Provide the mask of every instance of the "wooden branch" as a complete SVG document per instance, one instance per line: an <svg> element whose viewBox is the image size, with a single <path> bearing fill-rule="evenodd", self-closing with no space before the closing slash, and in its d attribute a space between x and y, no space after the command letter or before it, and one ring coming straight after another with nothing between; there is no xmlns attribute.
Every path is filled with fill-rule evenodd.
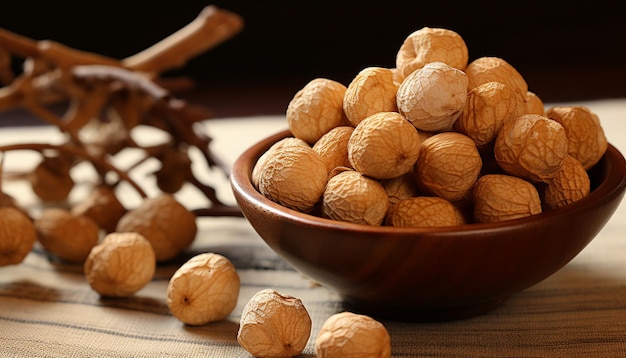
<svg viewBox="0 0 626 358"><path fill-rule="evenodd" d="M184 27L147 49L121 61L125 67L134 70L149 73L160 73L183 66L189 59L218 45L242 30L243 26L243 19L236 14L211 5L204 8L195 19Z"/></svg>
<svg viewBox="0 0 626 358"><path fill-rule="evenodd" d="M117 174L121 180L125 181L132 186L139 195L143 198L147 198L147 195L143 189L125 172L119 169L104 159L93 156L77 147L65 145L57 145L45 143L20 143L18 144L13 144L0 146L0 153L16 150L32 150L40 152L43 152L47 150L54 150L72 154L90 162L96 168L100 167Z"/></svg>
<svg viewBox="0 0 626 358"><path fill-rule="evenodd" d="M145 198L145 193L127 174L134 166L124 171L117 169L107 160L125 148L145 149L146 159L153 158L161 161L162 171L155 174L158 178L168 180L170 174L177 178L162 190L178 190L182 181L196 186L212 203L211 207L195 210L196 215L219 216L241 216L240 208L222 203L211 186L201 183L191 171L191 164L184 161L175 165L163 165L167 159L134 142L130 131L140 124L164 130L172 139L167 145L186 149L191 146L199 149L209 168L218 166L228 178L229 168L208 148L212 138L197 129L197 122L208 119L214 114L203 106L195 106L173 96L167 86L181 88L192 85L192 81L169 81L160 75L165 71L183 66L191 58L217 45L238 33L243 28L243 20L237 14L208 5L191 23L154 45L123 60L71 48L51 40L35 40L0 29L0 81L6 85L0 88L0 111L18 107L24 108L43 120L57 127L68 138L64 145L24 143L0 147L0 161L4 150L29 149L42 151L54 149L71 153L76 164L79 158L90 162L103 181L111 171L118 173L116 182L127 181ZM12 59L15 55L24 59L22 71L17 77L11 68ZM48 106L61 101L69 105L60 116Z"/></svg>

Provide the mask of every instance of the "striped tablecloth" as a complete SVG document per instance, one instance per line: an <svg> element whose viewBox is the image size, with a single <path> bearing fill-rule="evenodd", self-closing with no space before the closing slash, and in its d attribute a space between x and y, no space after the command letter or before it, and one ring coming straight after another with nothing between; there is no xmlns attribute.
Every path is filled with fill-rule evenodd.
<svg viewBox="0 0 626 358"><path fill-rule="evenodd" d="M251 357L235 340L242 307L254 293L267 287L301 298L311 315L313 330L303 357L314 357L314 339L325 318L344 309L338 296L330 290L316 284L291 268L268 248L243 218L201 218L199 222L200 231L192 247L173 263L159 266L154 280L132 297L121 299L102 298L88 286L80 265L69 265L52 260L37 246L20 265L0 267L0 357ZM382 320L392 337L392 356L397 357L422 357L426 356L461 357L626 357L626 205L622 205L606 226L583 252L557 273L540 283L511 297L500 306L487 314L466 320L441 323L409 323ZM169 313L165 300L169 277L186 258L200 252L217 252L230 258L238 269L242 285L237 307L229 317L223 321L195 327L184 325ZM214 138L213 151L230 164L247 147L261 138L285 128L287 121L281 116L211 120L206 123L207 131ZM586 105L599 115L610 142L622 151L626 151L626 99L575 103ZM55 129L48 127L0 127L0 144L54 137ZM36 199L18 183L5 183L2 189L35 206ZM217 183L219 196L234 203L227 180ZM18 159L7 156L7 166L27 165L32 158L26 154ZM194 200L191 194L181 193L181 200Z"/></svg>

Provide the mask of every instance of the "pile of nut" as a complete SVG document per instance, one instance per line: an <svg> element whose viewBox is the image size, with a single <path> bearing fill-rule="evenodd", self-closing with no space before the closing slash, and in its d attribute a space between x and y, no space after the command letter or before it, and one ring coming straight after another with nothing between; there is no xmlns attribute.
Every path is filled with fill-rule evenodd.
<svg viewBox="0 0 626 358"><path fill-rule="evenodd" d="M460 35L450 29L425 27L409 34L397 52L395 68L365 67L346 85L328 78L315 78L297 92L287 107L286 118L292 135L277 142L260 157L252 172L252 182L265 197L291 209L340 221L372 225L432 227L494 222L524 217L566 206L588 195L592 187L587 171L599 161L609 146L597 115L584 106L555 106L547 109L538 95L530 91L524 77L510 64L500 57L481 57L469 62L468 47Z"/></svg>

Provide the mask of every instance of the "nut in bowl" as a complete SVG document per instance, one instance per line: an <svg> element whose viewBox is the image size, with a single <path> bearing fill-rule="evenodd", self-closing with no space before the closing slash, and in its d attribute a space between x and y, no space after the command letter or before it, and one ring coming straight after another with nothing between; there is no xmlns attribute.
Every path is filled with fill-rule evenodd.
<svg viewBox="0 0 626 358"><path fill-rule="evenodd" d="M233 165L231 176L232 189L243 214L263 240L295 269L339 293L348 307L371 315L400 320L421 321L437 321L461 319L483 314L503 303L507 297L539 283L560 269L581 252L606 224L622 200L626 186L626 163L621 153L611 144L597 164L588 170L591 186L589 195L569 205L522 218L490 223L475 223L451 227L416 228L364 225L328 219L290 209L268 199L258 192L251 179L255 164L265 151L281 139L291 136L290 131L283 131L260 141L245 151Z"/></svg>

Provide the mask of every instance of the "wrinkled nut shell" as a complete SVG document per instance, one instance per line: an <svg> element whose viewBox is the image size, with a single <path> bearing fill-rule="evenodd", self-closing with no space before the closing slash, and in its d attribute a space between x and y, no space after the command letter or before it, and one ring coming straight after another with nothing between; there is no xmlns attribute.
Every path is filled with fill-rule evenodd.
<svg viewBox="0 0 626 358"><path fill-rule="evenodd" d="M60 157L45 157L33 170L28 177L33 191L41 200L46 202L61 201L65 200L76 184L70 174L71 166L66 158Z"/></svg>
<svg viewBox="0 0 626 358"><path fill-rule="evenodd" d="M116 232L136 232L141 234L151 243L158 261L163 262L174 258L192 243L197 233L197 225L195 215L180 203L170 194L163 193L158 196L146 199L137 207L129 211L119 220L116 228Z"/></svg>
<svg viewBox="0 0 626 358"><path fill-rule="evenodd" d="M238 343L247 351L256 357L262 358L269 357L293 357L299 355L304 349L311 334L312 322L307 310L300 299L289 295L284 295L272 289L265 289L258 292L247 302L242 311L237 338Z"/></svg>
<svg viewBox="0 0 626 358"><path fill-rule="evenodd" d="M544 104L541 98L534 92L528 91L525 96L526 109L526 113L531 114L545 115L545 109Z"/></svg>
<svg viewBox="0 0 626 358"><path fill-rule="evenodd" d="M251 179L254 186L258 189L258 185L260 178L261 171L264 167L267 160L272 154L276 150L284 146L298 145L306 147L309 147L309 144L299 138L291 137L286 137L273 144L270 148L261 155L255 164L251 175Z"/></svg>
<svg viewBox="0 0 626 358"><path fill-rule="evenodd" d="M544 193L544 202L548 208L554 209L566 206L587 196L590 192L590 179L582 163L572 156L568 155L563 162L561 167L557 172L547 183Z"/></svg>
<svg viewBox="0 0 626 358"><path fill-rule="evenodd" d="M349 161L354 169L365 175L378 179L387 179L396 177L411 171L417 159L420 148L420 137L417 130L397 112L382 112L369 116L357 125L349 139L347 147Z"/></svg>
<svg viewBox="0 0 626 358"><path fill-rule="evenodd" d="M466 74L460 70L441 62L432 62L410 74L400 85L396 96L398 111L417 128L424 131L442 131L451 129L458 118L462 113L467 99L468 85Z"/></svg>
<svg viewBox="0 0 626 358"><path fill-rule="evenodd" d="M389 333L383 324L376 320L368 316L349 312L341 312L331 316L325 321L318 334L315 341L315 349L317 357L322 358L341 358L348 357L371 358L386 358L391 357L391 341Z"/></svg>
<svg viewBox="0 0 626 358"><path fill-rule="evenodd" d="M348 86L344 96L343 107L345 115L352 126L356 126L365 118L379 112L397 112L396 97L398 86L394 80L393 72L389 69L377 67L369 67L360 71L351 82Z"/></svg>
<svg viewBox="0 0 626 358"><path fill-rule="evenodd" d="M524 95L528 92L528 86L524 78L513 66L503 59L498 57L479 57L468 64L464 71L468 78L468 91L486 82L501 82Z"/></svg>
<svg viewBox="0 0 626 358"><path fill-rule="evenodd" d="M347 122L343 109L343 99L347 88L342 84L333 80L322 78L316 78L307 83L302 89L298 91L289 103L286 112L286 117L289 129L294 136L303 140L311 145L317 141L320 137L331 129L343 123Z"/></svg>
<svg viewBox="0 0 626 358"><path fill-rule="evenodd" d="M83 215L92 219L101 228L107 232L111 232L115 231L117 223L122 216L126 213L126 209L116 196L113 188L106 186L99 186L94 188L86 199L72 208L71 211L73 215Z"/></svg>
<svg viewBox="0 0 626 358"><path fill-rule="evenodd" d="M393 178L379 181L387 193L389 199L390 205L395 205L401 200L416 196L420 194L419 188L417 187L414 176L412 172Z"/></svg>
<svg viewBox="0 0 626 358"><path fill-rule="evenodd" d="M177 319L186 324L193 325L201 325L224 319L233 311L237 303L240 287L240 279L235 267L230 260L221 255L213 253L203 253L195 256L190 259L179 268L170 279L167 290L167 304L170 311Z"/></svg>
<svg viewBox="0 0 626 358"><path fill-rule="evenodd" d="M319 154L322 159L326 164L326 168L329 173L334 169L338 167L345 167L350 168L351 166L348 156L348 144L350 137L354 131L354 127L348 126L340 126L331 130L320 138L314 145L312 149Z"/></svg>
<svg viewBox="0 0 626 358"><path fill-rule="evenodd" d="M259 192L269 199L291 209L303 212L311 212L321 197L328 179L327 175L326 164L319 155L311 147L297 146L290 146L277 149L266 161L259 177Z"/></svg>
<svg viewBox="0 0 626 358"><path fill-rule="evenodd" d="M487 82L476 87L469 92L467 96L467 100L462 114L454 124L455 130L468 136L475 142L478 147L486 145L494 140L498 131L506 120L516 118L526 113L526 106L525 99L519 92L500 82Z"/></svg>
<svg viewBox="0 0 626 358"><path fill-rule="evenodd" d="M388 224L392 226L405 227L437 227L456 226L463 225L465 222L463 215L451 202L442 198L421 196L419 197L413 197L402 200L395 205L391 214Z"/></svg>
<svg viewBox="0 0 626 358"><path fill-rule="evenodd" d="M74 215L69 211L61 208L47 208L42 211L39 217L34 220L34 224L37 234L38 240L46 251L65 261L77 263L83 263L89 254L92 248L97 244L100 237L99 226L92 220L86 216Z"/></svg>
<svg viewBox="0 0 626 358"><path fill-rule="evenodd" d="M524 179L513 176L502 174L487 174L478 179L473 189L474 211L474 218L476 222L483 223L495 222L514 219L542 213L541 201L537 190L533 184Z"/></svg>
<svg viewBox="0 0 626 358"><path fill-rule="evenodd" d="M425 191L450 201L461 200L471 189L478 177L482 167L482 159L472 139L460 133L454 132L444 132L432 136L423 141L420 149L420 153L415 168L416 179L419 187Z"/></svg>
<svg viewBox="0 0 626 358"><path fill-rule="evenodd" d="M362 224L372 225L377 226L382 224L386 215L389 205L387 194L381 183L354 170L346 170L334 176L329 180L323 195L322 208L323 216L334 220Z"/></svg>
<svg viewBox="0 0 626 358"><path fill-rule="evenodd" d="M31 251L36 240L36 232L33 223L27 215L19 209L15 207L0 207L0 266L14 265L22 262Z"/></svg>
<svg viewBox="0 0 626 358"><path fill-rule="evenodd" d="M449 29L424 27L412 33L405 39L396 56L396 65L401 75L405 78L415 71L432 62L443 62L450 66L460 70L464 70L468 63L468 48L462 37L457 33Z"/></svg>
<svg viewBox="0 0 626 358"><path fill-rule="evenodd" d="M608 144L606 136L600 123L599 117L588 108L584 106L556 106L549 108L546 112L546 117L558 122L564 127L568 140L568 153L580 161L583 165L585 169L589 169L599 161L607 150Z"/></svg>
<svg viewBox="0 0 626 358"><path fill-rule="evenodd" d="M156 269L156 258L150 243L142 235L135 233L109 233L102 242L92 249L84 265L85 276L91 288L103 296L118 297L125 297L133 295L151 281Z"/></svg>
<svg viewBox="0 0 626 358"><path fill-rule="evenodd" d="M560 167L564 159L568 154L568 140L565 130L562 125L555 121L543 116L532 114L528 114L505 122L497 134L494 146L494 155L498 164L506 173L528 179L534 182L545 181L553 176Z"/></svg>

